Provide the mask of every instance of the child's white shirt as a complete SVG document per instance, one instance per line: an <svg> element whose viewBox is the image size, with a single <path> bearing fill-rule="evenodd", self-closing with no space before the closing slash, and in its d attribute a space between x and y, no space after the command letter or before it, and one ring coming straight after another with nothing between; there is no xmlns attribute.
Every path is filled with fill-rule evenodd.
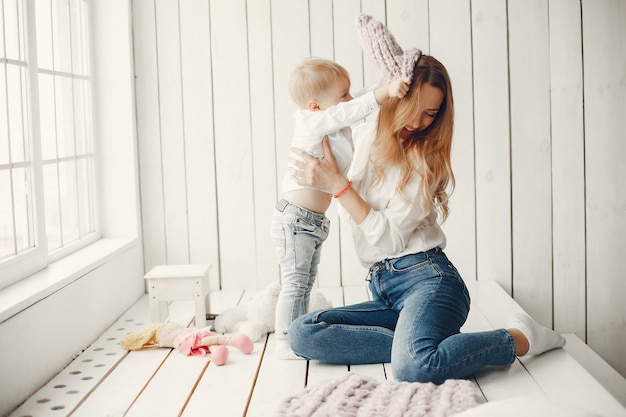
<svg viewBox="0 0 626 417"><path fill-rule="evenodd" d="M350 165L354 149L350 125L364 118L380 108L374 96L374 91L370 91L347 102L341 102L324 110L314 111L296 109L293 114L294 120L294 135L291 143L291 147L299 148L319 159L323 157L322 138L328 134L331 149L341 171L346 175ZM282 189L283 193L294 190L308 188L297 184L292 180L288 171L283 176Z"/></svg>

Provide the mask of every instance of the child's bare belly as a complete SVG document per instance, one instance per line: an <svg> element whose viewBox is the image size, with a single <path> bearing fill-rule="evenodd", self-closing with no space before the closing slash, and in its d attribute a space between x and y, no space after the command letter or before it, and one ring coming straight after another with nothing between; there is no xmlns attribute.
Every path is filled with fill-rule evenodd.
<svg viewBox="0 0 626 417"><path fill-rule="evenodd" d="M284 198L291 203L297 205L313 212L322 214L325 213L329 206L332 199L332 195L315 189L300 189L286 192Z"/></svg>

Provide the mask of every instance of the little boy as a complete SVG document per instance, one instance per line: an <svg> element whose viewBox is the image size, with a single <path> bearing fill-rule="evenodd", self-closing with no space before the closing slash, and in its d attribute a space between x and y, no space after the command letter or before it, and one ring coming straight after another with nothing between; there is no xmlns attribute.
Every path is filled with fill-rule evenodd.
<svg viewBox="0 0 626 417"><path fill-rule="evenodd" d="M337 63L324 59L312 58L304 61L292 72L289 84L290 95L298 107L294 112L295 132L291 146L299 148L318 158L323 158L322 138L328 136L330 146L340 168L346 174L352 158L353 148L350 125L372 113L389 97L403 98L408 91L411 79L399 79L354 98L350 94L350 79L347 71ZM273 215L271 232L281 269L282 287L276 307L275 334L276 338L276 356L281 359L298 359L289 346L287 335L288 326L295 319L308 311L310 293L316 278L322 244L328 236L329 221L324 214L330 205L333 195L326 191L300 186L292 180L288 171L282 182L283 198L277 204Z"/></svg>

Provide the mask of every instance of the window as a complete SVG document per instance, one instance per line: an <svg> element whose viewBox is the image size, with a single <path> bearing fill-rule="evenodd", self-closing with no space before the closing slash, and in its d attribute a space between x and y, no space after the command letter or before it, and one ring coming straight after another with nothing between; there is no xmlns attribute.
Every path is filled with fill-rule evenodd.
<svg viewBox="0 0 626 417"><path fill-rule="evenodd" d="M49 263L94 241L98 237L96 225L92 108L89 51L90 53L88 4L87 0L2 0L0 48L0 288L43 268Z"/></svg>

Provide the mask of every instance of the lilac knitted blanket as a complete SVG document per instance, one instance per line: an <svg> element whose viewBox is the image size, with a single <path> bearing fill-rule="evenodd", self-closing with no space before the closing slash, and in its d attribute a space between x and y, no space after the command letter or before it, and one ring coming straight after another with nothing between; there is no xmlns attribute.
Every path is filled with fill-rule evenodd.
<svg viewBox="0 0 626 417"><path fill-rule="evenodd" d="M430 383L414 383L390 381L383 381L349 372L339 378L308 387L298 394L285 399L280 405L275 416L296 417L428 417L450 416L480 404L478 394L474 386L470 381L453 379L445 381L441 386Z"/></svg>

